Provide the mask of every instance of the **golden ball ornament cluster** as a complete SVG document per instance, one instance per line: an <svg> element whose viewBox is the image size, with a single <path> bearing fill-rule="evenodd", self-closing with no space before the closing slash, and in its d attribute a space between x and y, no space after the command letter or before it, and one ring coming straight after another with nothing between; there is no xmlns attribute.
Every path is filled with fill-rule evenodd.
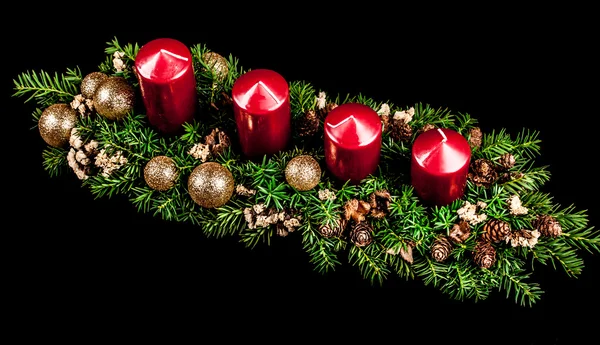
<svg viewBox="0 0 600 345"><path fill-rule="evenodd" d="M291 159L286 166L285 171L285 178L289 185L300 191L307 191L312 189L317 186L320 181L322 171L319 164L316 159L309 155L300 155Z"/></svg>
<svg viewBox="0 0 600 345"><path fill-rule="evenodd" d="M110 77L106 74L101 72L93 72L86 75L83 79L81 83L80 88L81 93L85 98L89 99L93 99L95 91L100 84L108 79Z"/></svg>
<svg viewBox="0 0 600 345"><path fill-rule="evenodd" d="M38 126L41 137L48 145L58 148L64 148L69 142L72 130L76 126L78 119L78 115L77 111L67 104L62 103L58 103L49 106L43 110L38 122Z"/></svg>
<svg viewBox="0 0 600 345"><path fill-rule="evenodd" d="M174 160L167 156L162 155L154 157L146 163L143 173L144 173L144 179L147 185L151 188L158 191L165 191L174 186L179 176L179 170Z"/></svg>
<svg viewBox="0 0 600 345"><path fill-rule="evenodd" d="M216 162L205 162L194 168L188 179L188 192L195 203L205 208L214 208L219 207L227 203L233 194L235 186L235 182L232 173L224 166Z"/></svg>
<svg viewBox="0 0 600 345"><path fill-rule="evenodd" d="M135 91L125 78L116 76L111 76L99 84L95 90L93 96L94 106L98 114L110 120L118 120L122 119L133 109L135 101Z"/></svg>

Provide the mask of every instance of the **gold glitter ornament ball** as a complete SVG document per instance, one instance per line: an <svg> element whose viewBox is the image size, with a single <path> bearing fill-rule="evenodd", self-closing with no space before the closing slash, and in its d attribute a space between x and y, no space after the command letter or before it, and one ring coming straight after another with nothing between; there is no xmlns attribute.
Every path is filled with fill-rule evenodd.
<svg viewBox="0 0 600 345"><path fill-rule="evenodd" d="M119 120L125 117L133 108L135 100L135 91L125 78L121 77L112 76L99 84L96 89L93 96L94 104L97 113L110 120Z"/></svg>
<svg viewBox="0 0 600 345"><path fill-rule="evenodd" d="M159 191L165 191L174 186L179 176L179 170L174 160L167 156L162 155L154 157L149 161L146 164L144 168L144 179L148 186L153 189Z"/></svg>
<svg viewBox="0 0 600 345"><path fill-rule="evenodd" d="M188 181L188 191L192 199L199 205L205 208L214 208L222 206L229 201L234 191L234 179L232 173L224 166L216 162L205 162L195 168L190 175Z"/></svg>
<svg viewBox="0 0 600 345"><path fill-rule="evenodd" d="M285 177L287 181L291 186L300 191L307 191L312 189L320 182L321 174L321 169L319 164L312 156L306 155L300 155L290 160L286 166L285 171Z"/></svg>
<svg viewBox="0 0 600 345"><path fill-rule="evenodd" d="M78 119L77 111L67 104L58 103L51 105L44 109L39 119L38 124L39 131L42 138L48 145L58 148L64 148L69 142L72 129L76 126Z"/></svg>
<svg viewBox="0 0 600 345"><path fill-rule="evenodd" d="M86 75L83 79L81 83L80 88L81 93L85 98L89 99L93 99L95 91L100 84L108 79L109 77L108 75L101 72L93 72Z"/></svg>
<svg viewBox="0 0 600 345"><path fill-rule="evenodd" d="M228 64L226 59L218 53L212 52L207 52L202 55L203 60L212 71L216 80L221 81L226 77L229 72Z"/></svg>

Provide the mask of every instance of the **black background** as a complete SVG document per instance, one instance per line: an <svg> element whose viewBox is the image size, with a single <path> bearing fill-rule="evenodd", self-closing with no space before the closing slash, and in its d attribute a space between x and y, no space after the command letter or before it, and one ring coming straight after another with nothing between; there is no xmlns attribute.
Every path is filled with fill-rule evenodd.
<svg viewBox="0 0 600 345"><path fill-rule="evenodd" d="M313 339L325 334L373 337L389 335L391 340L443 338L534 344L569 344L576 336L589 335L597 319L600 259L583 251L586 267L577 280L551 267L536 266L533 277L546 292L532 308L518 306L501 291L478 303L453 301L419 281L405 281L392 277L381 286L373 286L361 278L357 269L346 265L325 277L315 272L295 235L250 250L233 238L208 239L194 226L163 222L151 216L140 214L123 198L94 199L73 175L51 178L43 171L41 154L44 144L31 119L32 105L23 105L23 99L8 98L9 109L2 114L6 157L3 161L4 223L7 282L19 292L10 298L20 304L18 320L37 326L56 320L63 327L47 327L48 336L64 337L71 334L65 323L98 335L96 325L103 324L106 330L121 328L140 317L156 320L197 316L242 332L240 328L252 321L260 323L251 332L258 340L280 330L287 334L283 340L303 335ZM433 16L433 9L353 8L348 5L327 12L317 4L292 5L284 11L265 10L233 12L237 5L217 4L171 14L156 8L143 15L134 15L136 8L115 3L103 12L98 7L85 11L75 6L49 12L41 8L22 10L32 28L28 33L14 26L7 27L10 39L3 55L10 75L4 81L8 95L12 94L12 79L25 70L64 72L67 67L79 66L84 74L95 71L104 58L106 43L116 36L121 43L144 43L158 37L171 37L190 45L203 42L215 52L237 56L244 68L271 68L290 80L305 80L332 94L359 93L402 106L420 102L470 114L486 132L503 128L516 135L523 128L539 131L543 146L538 165L549 165L552 176L546 187L556 203L588 211L591 226L598 225L596 190L598 70L593 23L586 19L589 9L560 8L471 10L458 16L444 10ZM430 331L417 332L422 325Z"/></svg>

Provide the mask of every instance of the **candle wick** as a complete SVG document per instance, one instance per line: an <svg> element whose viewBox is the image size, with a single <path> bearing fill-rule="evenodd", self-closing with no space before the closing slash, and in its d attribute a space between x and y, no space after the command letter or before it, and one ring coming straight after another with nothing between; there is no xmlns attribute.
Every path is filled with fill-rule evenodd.
<svg viewBox="0 0 600 345"><path fill-rule="evenodd" d="M166 54L181 60L188 61L188 58L174 53L164 49L162 49L159 51L163 54Z"/></svg>
<svg viewBox="0 0 600 345"><path fill-rule="evenodd" d="M442 138L442 143L443 143L447 142L447 138L445 134L442 130L443 129L438 128L437 130L440 135L441 135L443 139Z"/></svg>
<svg viewBox="0 0 600 345"><path fill-rule="evenodd" d="M249 102L250 97L252 97L257 92L257 88L260 86L262 90L263 90L279 105L282 101L278 99L278 98L270 88L261 81L259 81L251 87L249 89L243 96L241 100L244 104L248 104Z"/></svg>

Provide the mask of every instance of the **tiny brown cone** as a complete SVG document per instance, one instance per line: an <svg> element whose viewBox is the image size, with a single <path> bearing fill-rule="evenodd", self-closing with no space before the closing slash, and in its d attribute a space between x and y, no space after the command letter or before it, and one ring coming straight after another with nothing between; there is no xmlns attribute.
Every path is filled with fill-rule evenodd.
<svg viewBox="0 0 600 345"><path fill-rule="evenodd" d="M510 224L506 222L499 219L489 219L483 226L483 232L481 236L481 239L488 242L497 242L504 241L509 234L510 236L511 230Z"/></svg>
<svg viewBox="0 0 600 345"><path fill-rule="evenodd" d="M449 239L445 236L441 236L434 240L431 249L431 254L434 260L438 262L442 262L446 260L449 256L452 250L453 246Z"/></svg>
<svg viewBox="0 0 600 345"><path fill-rule="evenodd" d="M373 230L371 226L366 222L359 222L354 225L351 230L350 235L351 240L356 246L361 247L365 247L372 243L373 239Z"/></svg>
<svg viewBox="0 0 600 345"><path fill-rule="evenodd" d="M541 235L549 237L559 237L562 233L562 227L558 221L553 217L549 215L538 215L536 219L531 224L539 231Z"/></svg>
<svg viewBox="0 0 600 345"><path fill-rule="evenodd" d="M484 268L489 268L495 264L496 260L496 251L490 242L479 240L476 245L473 252L473 260L479 267Z"/></svg>

